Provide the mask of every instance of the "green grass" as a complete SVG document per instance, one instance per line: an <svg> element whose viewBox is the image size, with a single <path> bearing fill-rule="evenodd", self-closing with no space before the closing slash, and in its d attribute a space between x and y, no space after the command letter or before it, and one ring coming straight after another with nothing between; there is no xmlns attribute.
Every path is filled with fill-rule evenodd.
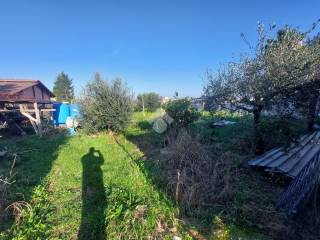
<svg viewBox="0 0 320 240"><path fill-rule="evenodd" d="M250 188L256 187L254 177L237 182L237 189L235 201L240 202L235 205L228 203L224 206L208 207L193 216L186 215L180 210L180 218L187 223L186 227L196 232L194 239L203 239L195 237L199 235L207 239L269 239L265 236L257 232L261 231L253 226L249 226L245 221L253 220L242 218L236 214L238 205L243 206L255 196L257 201L263 199L266 195L256 191L250 191ZM222 144L226 151L234 150L239 153L238 158L233 160L237 166L242 163L245 158L252 156L248 151L247 146L243 146L239 139L243 139L249 142L252 140L247 138L246 131L250 133L252 120L250 116L244 116L237 114L232 114L223 112L219 112L212 116L206 113L204 113L201 119L194 124L193 129L196 133L199 133L211 143L214 142ZM135 120L128 130L126 134L127 139L136 144L150 161L145 161L143 169L148 177L158 189L166 189L166 185L161 180L159 176L161 169L158 168L159 150L163 145L163 134L159 134L152 130L152 126L148 120L152 116L148 115L145 116L141 113L135 113ZM238 124L215 129L208 127L212 122L222 118L237 121ZM240 219L244 224L238 225ZM246 149L245 153L242 152L242 147ZM274 191L271 191L271 199L273 196ZM255 194L260 194L259 198ZM270 200L270 195L266 200Z"/></svg>
<svg viewBox="0 0 320 240"><path fill-rule="evenodd" d="M0 146L5 146L19 156L14 170L16 182L10 187L10 202L25 200L31 205L32 211L25 208L23 212L24 219L19 224L9 219L0 220L2 239L171 239L175 234L183 239L198 239L268 239L262 232L267 233L261 224L266 219L272 220L272 204L281 189L276 187L266 177L242 166L243 162L252 156L250 149L252 122L252 117L221 112L211 116L207 113L193 126L194 130L202 135L208 142L222 145L226 151L234 152L236 169L235 176L238 181L233 182L234 194L232 200L220 205L209 206L195 215L187 215L166 195L166 186L160 177L158 164L159 151L163 145L163 136L152 130L150 119L159 113L135 113L132 123L124 135L99 134L94 136L81 135L70 137L60 134L40 138L31 136L0 141ZM219 128L209 128L212 122L221 118L237 121L237 124ZM11 162L1 160L0 167L6 171L10 168ZM259 215L265 212L268 218Z"/></svg>
<svg viewBox="0 0 320 240"><path fill-rule="evenodd" d="M10 239L60 239L105 239L143 239L148 237L155 238L167 238L171 239L174 234L186 237L176 218L178 210L161 192L156 191L135 162L142 154L134 145L120 136L118 144L111 135L103 134L95 136L78 136L71 138L61 135L44 137L40 139L36 137L27 137L5 141L1 140L1 144L6 146L13 151L21 152L19 162L15 168L16 174L16 183L11 187L12 197L11 201L18 200L24 200L30 203L34 214L25 211L25 220L19 225L15 224L3 234ZM89 152L92 147L94 151ZM37 215L33 211L38 211ZM168 229L173 229L171 233Z"/></svg>

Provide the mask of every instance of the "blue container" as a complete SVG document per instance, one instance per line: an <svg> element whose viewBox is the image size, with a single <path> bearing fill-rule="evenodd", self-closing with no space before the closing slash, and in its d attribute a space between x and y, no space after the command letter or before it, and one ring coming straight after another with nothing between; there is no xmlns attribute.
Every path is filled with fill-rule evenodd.
<svg viewBox="0 0 320 240"><path fill-rule="evenodd" d="M75 118L79 117L79 113L80 109L78 104L70 104L70 117Z"/></svg>
<svg viewBox="0 0 320 240"><path fill-rule="evenodd" d="M55 110L54 115L53 113L54 123L56 125L62 125L66 123L66 118L70 116L70 108L69 104L61 103L54 103L53 106Z"/></svg>

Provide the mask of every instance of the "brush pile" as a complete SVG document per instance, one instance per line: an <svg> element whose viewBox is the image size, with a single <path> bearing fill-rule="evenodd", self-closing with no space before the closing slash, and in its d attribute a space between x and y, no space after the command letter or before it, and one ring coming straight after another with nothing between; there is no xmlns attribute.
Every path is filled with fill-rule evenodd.
<svg viewBox="0 0 320 240"><path fill-rule="evenodd" d="M167 186L167 190L177 203L182 205L191 210L216 202L223 201L231 198L232 193L230 172L232 167L232 155L224 152L216 145L207 145L202 143L199 136L194 137L186 130L182 129L176 134L167 138L167 146L161 151L162 155L160 163L162 171L162 175L166 182Z"/></svg>

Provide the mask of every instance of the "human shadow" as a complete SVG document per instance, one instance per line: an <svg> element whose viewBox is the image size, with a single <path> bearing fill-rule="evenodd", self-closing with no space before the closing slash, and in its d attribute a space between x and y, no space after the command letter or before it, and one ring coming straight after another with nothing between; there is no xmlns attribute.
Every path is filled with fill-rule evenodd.
<svg viewBox="0 0 320 240"><path fill-rule="evenodd" d="M92 146L86 155L83 156L81 160L83 168L82 177L82 206L81 223L80 228L78 234L78 239L86 240L93 239L106 239L105 224L105 213L104 213L107 203L106 195L104 185L103 178L103 174L101 168L104 162L103 156L99 150L95 150Z"/></svg>

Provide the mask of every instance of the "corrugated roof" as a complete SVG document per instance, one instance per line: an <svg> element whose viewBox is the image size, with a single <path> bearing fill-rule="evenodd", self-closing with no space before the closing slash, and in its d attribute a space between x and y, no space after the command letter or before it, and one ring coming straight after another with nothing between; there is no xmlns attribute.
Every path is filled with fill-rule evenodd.
<svg viewBox="0 0 320 240"><path fill-rule="evenodd" d="M317 131L311 134L303 136L299 141L288 149L279 148L273 149L258 157L248 162L249 166L256 166L265 168L268 171L280 172L285 174L291 177L296 177L307 164L313 159L316 154L320 152L320 132Z"/></svg>

